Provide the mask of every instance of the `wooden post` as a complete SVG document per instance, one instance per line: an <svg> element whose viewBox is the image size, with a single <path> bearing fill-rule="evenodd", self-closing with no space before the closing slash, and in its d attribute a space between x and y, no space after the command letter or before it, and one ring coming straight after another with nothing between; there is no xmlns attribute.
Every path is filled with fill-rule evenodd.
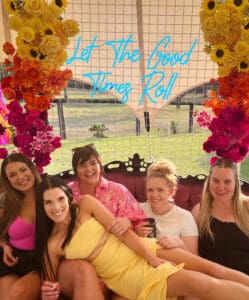
<svg viewBox="0 0 249 300"><path fill-rule="evenodd" d="M189 133L192 133L193 131L193 117L194 105L193 103L189 103Z"/></svg>

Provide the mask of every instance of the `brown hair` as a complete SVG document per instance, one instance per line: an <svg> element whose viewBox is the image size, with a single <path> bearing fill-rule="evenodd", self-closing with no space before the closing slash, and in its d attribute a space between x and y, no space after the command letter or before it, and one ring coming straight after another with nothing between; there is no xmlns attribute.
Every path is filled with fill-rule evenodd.
<svg viewBox="0 0 249 300"><path fill-rule="evenodd" d="M5 200L4 213L1 222L0 233L0 237L3 237L5 235L9 225L17 216L19 214L23 204L24 194L14 188L9 181L6 174L6 168L9 163L14 162L21 162L25 163L32 172L35 178L35 188L41 180L40 175L36 167L32 161L22 153L14 153L5 158L2 163L1 168L1 182L3 187L6 194Z"/></svg>
<svg viewBox="0 0 249 300"><path fill-rule="evenodd" d="M99 164L101 169L101 174L105 173L104 172L103 165L99 154L94 145L95 144L88 144L86 145L81 147L73 148L72 150L73 154L72 161L72 166L75 174L77 175L77 166L81 164L83 164L87 161L88 161L91 156L95 157Z"/></svg>

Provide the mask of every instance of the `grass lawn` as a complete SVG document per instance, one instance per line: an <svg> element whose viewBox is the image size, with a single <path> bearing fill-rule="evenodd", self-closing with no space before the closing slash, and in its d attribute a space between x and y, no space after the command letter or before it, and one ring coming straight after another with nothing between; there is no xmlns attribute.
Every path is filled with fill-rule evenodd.
<svg viewBox="0 0 249 300"><path fill-rule="evenodd" d="M93 104L92 103L76 103L65 103L63 106L67 138L62 141L63 146L52 154L52 160L50 165L46 167L45 171L51 174L55 174L63 170L71 168L71 149L75 147L94 142L101 155L104 163L115 160L119 160L126 161L128 157L132 157L135 152L139 153L141 157L149 161L156 159L165 158L172 160L177 167L178 173L183 176L190 174L194 175L202 173L207 174L209 167L209 155L202 150L202 145L208 136L210 131L200 129L194 120L193 133L189 133L189 107L185 105L178 109L173 105L166 106L157 116L155 120L151 125L151 129L148 134L141 126L141 134L136 136L136 118L133 112L125 105L103 103ZM107 134L108 138L99 139L92 137L92 132L88 130L94 123L105 124L108 128ZM54 128L56 136L60 133L59 129L58 116L56 104L52 108L49 113L49 122ZM249 182L249 161L245 160L241 165L241 177ZM177 134L171 134L170 127L172 120L177 124ZM195 106L195 109L202 110L201 106Z"/></svg>

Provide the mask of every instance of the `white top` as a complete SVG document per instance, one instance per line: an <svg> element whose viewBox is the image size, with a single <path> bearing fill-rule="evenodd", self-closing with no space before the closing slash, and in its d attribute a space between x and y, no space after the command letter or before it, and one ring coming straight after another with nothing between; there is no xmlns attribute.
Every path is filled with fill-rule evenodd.
<svg viewBox="0 0 249 300"><path fill-rule="evenodd" d="M176 237L180 238L184 236L198 236L198 230L197 225L192 215L189 211L182 208L176 205L173 206L170 211L163 215L155 215L151 209L151 206L149 202L140 203L140 204L144 211L147 216L154 218L156 222L157 232L157 238L159 239L164 236L169 236Z"/></svg>

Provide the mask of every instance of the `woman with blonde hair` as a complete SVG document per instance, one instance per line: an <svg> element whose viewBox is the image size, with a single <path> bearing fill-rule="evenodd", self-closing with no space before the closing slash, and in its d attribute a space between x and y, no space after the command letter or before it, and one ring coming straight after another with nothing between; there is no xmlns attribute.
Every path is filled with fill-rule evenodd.
<svg viewBox="0 0 249 300"><path fill-rule="evenodd" d="M242 194L241 191L237 165L229 159L218 158L212 165L208 176L205 183L201 202L194 207L192 212L195 217L198 224L200 237L199 238L199 251L200 255L208 259L229 267L239 270L249 275L249 220L248 197Z"/></svg>
<svg viewBox="0 0 249 300"><path fill-rule="evenodd" d="M160 245L166 248L173 248L177 247L182 248L191 252L197 255L198 243L198 231L196 223L190 212L176 205L173 200L177 187L177 177L175 164L168 160L161 160L150 165L147 172L146 184L147 200L145 203L140 203L145 213L150 217L155 219L156 223L156 236Z"/></svg>

